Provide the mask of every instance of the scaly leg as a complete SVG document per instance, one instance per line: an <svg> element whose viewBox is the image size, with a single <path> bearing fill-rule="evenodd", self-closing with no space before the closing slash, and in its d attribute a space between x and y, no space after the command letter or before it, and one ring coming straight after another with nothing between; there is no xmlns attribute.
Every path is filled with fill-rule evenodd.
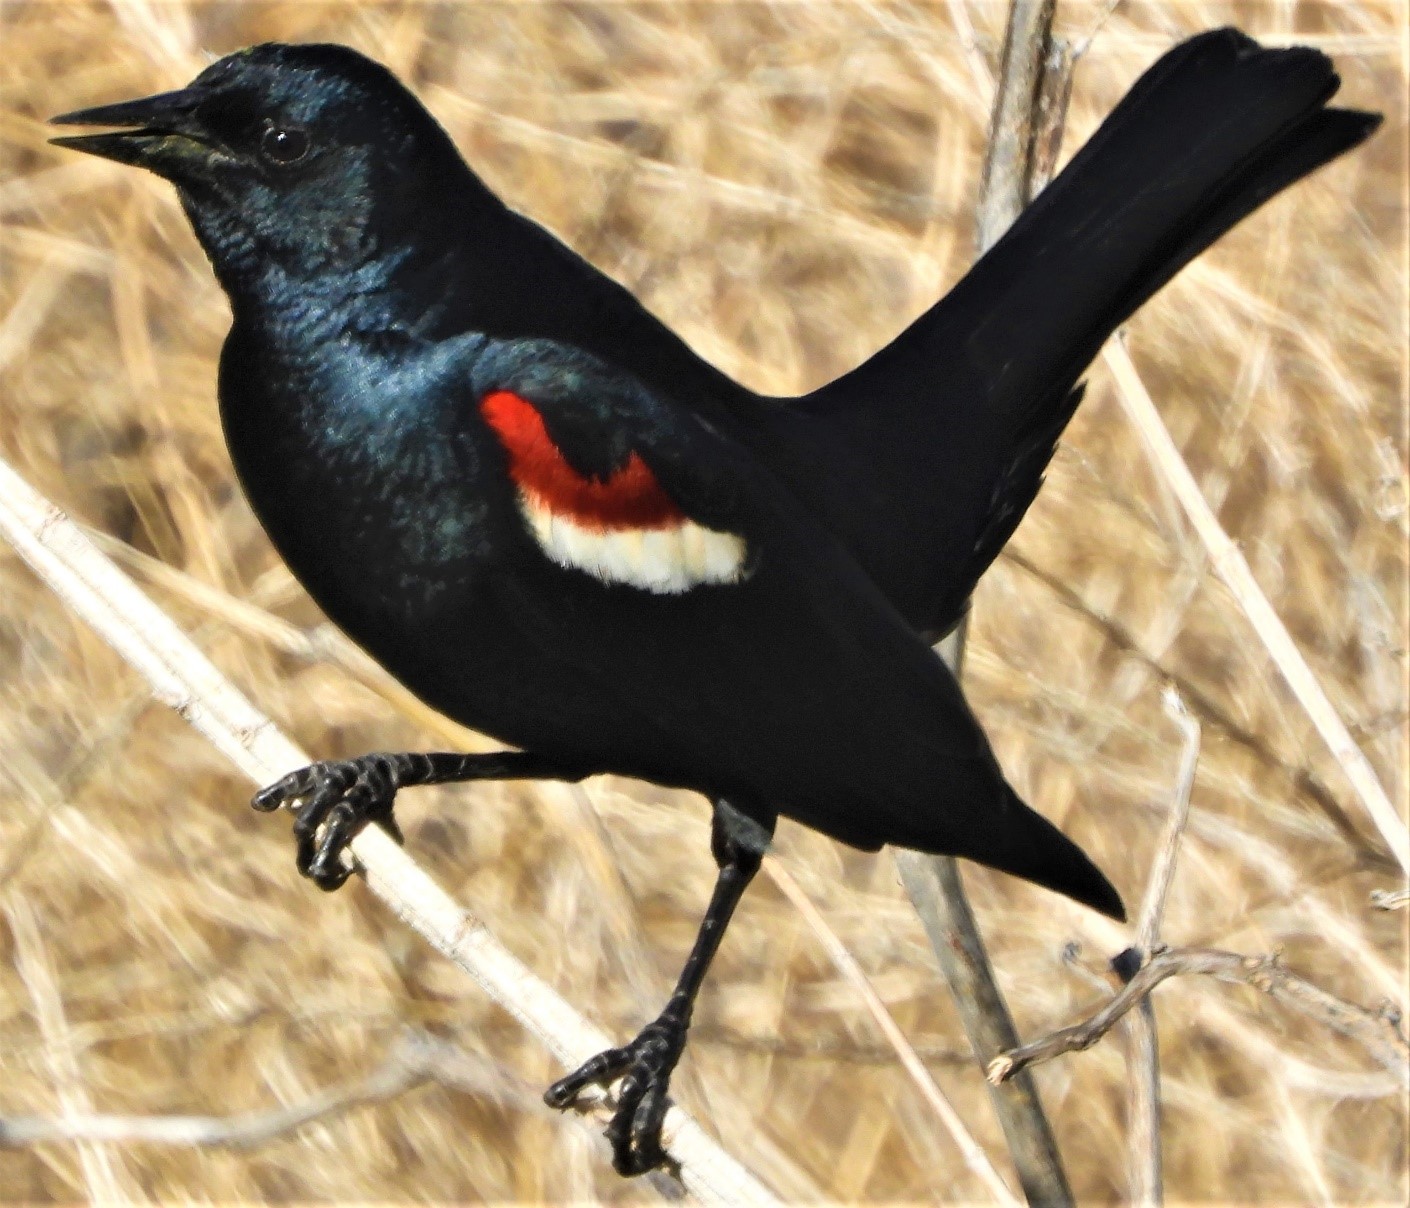
<svg viewBox="0 0 1410 1208"><path fill-rule="evenodd" d="M551 779L575 781L593 773L590 769L558 763L529 752L506 751L481 754L442 753L376 753L349 760L318 762L296 771L257 793L251 801L254 808L268 813L301 798L294 823L299 871L328 892L341 886L350 874L341 859L341 852L364 825L375 821L401 843L403 838L393 816L394 797L400 788L461 781L495 779Z"/></svg>
<svg viewBox="0 0 1410 1208"><path fill-rule="evenodd" d="M622 1077L617 1107L605 1134L613 1148L613 1166L622 1176L640 1175L662 1164L666 1158L659 1133L670 1102L667 1095L671 1075L683 1051L697 994L737 904L758 869L772 835L774 818L764 825L722 800L714 802L711 847L720 872L694 945L670 999L662 1013L625 1047L606 1050L549 1088L544 1097L547 1105L561 1109L571 1106L581 1091L591 1083L605 1086Z"/></svg>

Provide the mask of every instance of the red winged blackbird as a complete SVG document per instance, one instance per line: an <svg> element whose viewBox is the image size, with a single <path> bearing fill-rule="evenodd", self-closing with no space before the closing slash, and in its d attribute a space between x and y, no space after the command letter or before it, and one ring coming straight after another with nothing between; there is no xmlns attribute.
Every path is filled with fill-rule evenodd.
<svg viewBox="0 0 1410 1208"><path fill-rule="evenodd" d="M1187 262L1259 204L1370 135L1377 116L1324 107L1339 85L1328 58L1311 49L1266 50L1234 30L1218 30L1175 47L1139 80L1086 146L948 296L858 369L799 399L761 398L705 363L623 289L489 192L420 103L384 68L340 45L261 45L217 61L184 90L70 114L54 121L122 128L56 142L153 171L172 182L234 310L218 373L221 416L238 477L274 545L328 616L429 705L520 750L488 755L378 755L308 767L258 794L259 809L297 801L298 866L325 889L343 882L342 848L369 819L390 827L398 788L443 781L615 773L699 791L713 802L718 885L677 990L659 1018L627 1047L603 1054L549 1090L548 1102L565 1107L585 1085L625 1076L609 1136L624 1174L657 1165L666 1094L703 974L781 813L862 849L894 844L978 860L1122 918L1118 893L1077 847L1014 795L954 680L932 650L1033 500L1056 441L1081 398L1078 378L1112 331Z"/></svg>

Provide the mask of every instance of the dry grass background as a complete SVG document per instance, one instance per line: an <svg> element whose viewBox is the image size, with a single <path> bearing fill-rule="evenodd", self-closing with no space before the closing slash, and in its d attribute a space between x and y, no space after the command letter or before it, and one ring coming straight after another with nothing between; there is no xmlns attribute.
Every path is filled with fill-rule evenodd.
<svg viewBox="0 0 1410 1208"><path fill-rule="evenodd" d="M416 88L494 188L632 286L706 355L761 389L796 391L835 375L884 342L963 271L1004 5L997 3L109 3L7 3L0 21L0 453L76 516L175 570L143 580L254 699L319 756L445 745L445 731L380 683L279 647L266 618L314 627L320 619L270 551L234 486L214 411L214 366L228 311L168 187L150 177L45 147L44 115L181 85L213 54L264 39L344 41L385 60ZM356 886L325 898L295 876L287 823L248 810L248 787L3 548L0 558L0 1116L78 1109L138 1115L270 1108L374 1067L407 1023L429 1026L502 1070L503 1101L428 1086L251 1150L59 1145L0 1151L0 1201L64 1201L121 1194L156 1200L641 1200L654 1189L614 1178L582 1130L520 1100L557 1072L465 978L408 936ZM1287 963L1355 1001L1405 1000L1406 917L1368 910L1369 890L1396 882L1368 822L1162 490L1099 369L1036 508L978 592L967 688L1017 786L1091 851L1131 901L1142 887L1181 745L1158 697L1172 677L1205 725L1204 751L1165 931L1168 941L1285 952ZM1268 207L1183 274L1131 326L1132 351L1187 459L1397 802L1406 798L1406 11L1397 1L1121 4L1060 0L1059 32L1095 38L1078 67L1066 156L1163 48L1192 31L1231 21L1266 39L1314 41L1336 55L1348 103L1387 110L1387 126L1370 145ZM807 1200L979 1199L951 1145L791 907L763 881L750 892L707 986L677 1090L683 1102L782 1195ZM409 792L399 807L413 853L535 969L619 1036L655 1015L690 941L713 874L701 801L601 779L582 788L495 786ZM1159 990L1168 1192L1173 1200L1403 1201L1407 1152L1404 1096L1356 1048L1243 989L1185 980ZM785 822L777 848L851 948L990 1152L1003 1147L943 985L889 857L862 857ZM1063 1022L1096 995L1059 957L1069 939L1097 960L1125 944L1121 930L1042 891L972 868L966 877L1023 1035ZM1122 1196L1123 1057L1115 1039L1037 1072L1077 1193L1092 1201Z"/></svg>

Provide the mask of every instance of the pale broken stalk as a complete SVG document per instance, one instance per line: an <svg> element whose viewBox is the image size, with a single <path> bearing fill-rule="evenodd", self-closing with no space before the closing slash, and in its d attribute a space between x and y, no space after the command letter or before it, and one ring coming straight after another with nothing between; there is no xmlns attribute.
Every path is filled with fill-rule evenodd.
<svg viewBox="0 0 1410 1208"><path fill-rule="evenodd" d="M0 459L0 531L46 583L148 681L157 699L176 710L256 784L268 784L311 760L245 698L154 603L86 537L62 511L32 489L6 462ZM372 891L434 947L466 971L568 1069L610 1046L612 1040L504 947L479 920L458 905L379 827L369 826L352 841L351 850ZM672 1106L662 1132L685 1187L701 1201L723 1205L774 1204L778 1201L751 1172L720 1148L686 1112Z"/></svg>

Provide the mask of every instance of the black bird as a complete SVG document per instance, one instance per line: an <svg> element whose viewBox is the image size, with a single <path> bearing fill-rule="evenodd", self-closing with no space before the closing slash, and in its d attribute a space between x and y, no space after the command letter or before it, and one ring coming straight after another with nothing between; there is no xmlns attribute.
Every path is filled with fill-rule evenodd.
<svg viewBox="0 0 1410 1208"><path fill-rule="evenodd" d="M1078 848L1016 796L932 641L956 623L975 584L1033 501L1054 445L1082 395L1077 380L1110 333L1190 259L1265 200L1370 135L1376 115L1324 107L1339 85L1328 58L1310 48L1268 50L1229 28L1178 45L1145 74L1078 155L947 297L858 369L799 399L761 398L705 363L626 291L490 193L422 105L383 67L340 45L261 45L219 60L181 91L69 114L54 121L121 128L56 143L148 169L172 181L234 311L218 374L223 428L243 487L276 548L330 618L432 707L519 750L487 755L378 755L310 766L259 793L259 809L296 802L299 867L325 889L343 882L342 848L369 819L389 827L398 788L447 781L615 773L699 791L713 802L718 883L693 951L666 1010L628 1046L602 1054L549 1090L548 1102L566 1107L586 1084L625 1077L609 1134L618 1170L636 1174L658 1164L666 1093L703 975L781 813L864 850L890 843L977 860L1122 918L1119 894Z"/></svg>

